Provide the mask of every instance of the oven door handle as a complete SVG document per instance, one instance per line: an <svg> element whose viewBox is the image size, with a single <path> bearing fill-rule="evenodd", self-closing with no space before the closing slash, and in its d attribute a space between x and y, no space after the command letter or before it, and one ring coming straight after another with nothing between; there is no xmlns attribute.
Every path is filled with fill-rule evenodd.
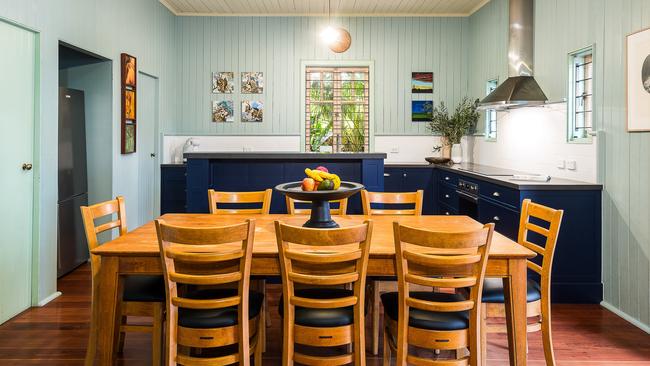
<svg viewBox="0 0 650 366"><path fill-rule="evenodd" d="M459 190L456 190L456 192L459 196L459 198L463 199L476 203L478 203L478 197L464 192Z"/></svg>

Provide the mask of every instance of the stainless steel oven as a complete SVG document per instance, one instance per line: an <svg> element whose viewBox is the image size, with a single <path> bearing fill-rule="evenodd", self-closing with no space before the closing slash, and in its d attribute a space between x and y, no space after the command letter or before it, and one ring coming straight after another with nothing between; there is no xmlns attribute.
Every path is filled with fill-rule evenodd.
<svg viewBox="0 0 650 366"><path fill-rule="evenodd" d="M478 184L460 179L459 179L456 191L458 195L459 199L459 215L465 215L471 217L476 220L478 220L478 200L479 188Z"/></svg>

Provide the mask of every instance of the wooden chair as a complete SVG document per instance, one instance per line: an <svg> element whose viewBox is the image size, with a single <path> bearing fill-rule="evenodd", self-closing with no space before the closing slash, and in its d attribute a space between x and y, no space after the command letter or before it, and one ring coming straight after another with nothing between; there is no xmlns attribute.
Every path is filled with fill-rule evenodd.
<svg viewBox="0 0 650 366"><path fill-rule="evenodd" d="M419 190L415 192L391 193L393 192L370 192L366 190L361 191L363 211L364 215L413 215L418 216L422 215L423 197L423 190ZM371 280L369 283L369 292L372 297L372 323L371 327L372 335L372 340L371 351L373 355L378 354L379 349L380 293L388 291L397 291L397 286L395 281L387 281ZM403 209L405 208L393 209L386 208L378 209L372 209L371 204L384 204L391 205L398 204L403 207L403 205L412 204L414 209Z"/></svg>
<svg viewBox="0 0 650 366"><path fill-rule="evenodd" d="M541 266L532 261L528 261L528 268L539 275L539 281L529 278L527 292L527 317L536 318L534 323L528 324L527 332L535 332L541 329L545 359L547 365L555 365L555 360L552 342L551 325L551 274L554 254L564 210L555 210L533 202L529 199L524 199L522 205L518 237L518 243L537 253L542 260ZM489 315L505 317L504 298L504 289L502 280L497 278L485 279L483 294L483 305L485 309L483 313L482 340L485 353L486 332L506 332L505 326L488 326L486 319ZM537 238L533 241L544 242L542 246L529 241L531 232Z"/></svg>
<svg viewBox="0 0 650 366"><path fill-rule="evenodd" d="M394 234L399 292L386 293L381 296L385 311L383 365L390 365L391 351L396 353L397 365L479 365L481 355L480 346L481 292L494 228L494 224L487 224L480 230L465 232L435 232L404 226L394 222ZM426 359L415 353L409 353L409 345L430 350L455 350L456 359ZM433 288L440 287L469 290L452 294L429 291L410 291L413 284ZM464 356L466 347L469 351L469 357Z"/></svg>
<svg viewBox="0 0 650 366"><path fill-rule="evenodd" d="M209 205L210 213L215 214L269 214L272 194L272 189L267 189L263 191L247 192L222 192L209 189L208 194ZM261 208L219 208L219 204L251 204L254 203L260 203L262 204Z"/></svg>
<svg viewBox="0 0 650 366"><path fill-rule="evenodd" d="M360 225L336 229L314 229L291 226L276 221L275 226L283 285L283 293L280 305L280 312L283 318L283 358L282 365L287 366L297 363L307 365L340 365L353 364L359 366L365 365L364 297L365 279L368 261L372 229L372 221L367 221ZM317 347L325 347L348 346L348 351L335 355L319 356L294 350L295 344ZM352 284L353 290L333 287Z"/></svg>
<svg viewBox="0 0 650 366"><path fill-rule="evenodd" d="M365 215L413 215L417 216L422 215L423 195L423 190L419 190L415 192L404 192L400 193L388 192L370 192L366 190L362 190L361 192L363 211ZM377 204L397 204L401 205L406 204L414 204L414 209L375 209L371 208L371 204Z"/></svg>
<svg viewBox="0 0 650 366"><path fill-rule="evenodd" d="M118 337L115 344L120 352L123 347L125 332L146 332L152 334L152 360L154 365L160 365L162 352L162 331L164 315L164 306L165 296L163 276L126 276L123 285L122 301L117 310L117 318L120 322ZM114 200L108 201L89 206L80 206L81 213L88 245L90 251L100 245L97 234L118 228L119 236L127 233L125 202L123 197L119 196ZM96 350L98 319L98 306L97 302L98 288L98 277L100 265L100 257L91 253L92 293L92 312L89 341L85 361L85 365L92 365L94 361ZM127 316L152 317L152 325L133 325L127 323ZM110 219L115 214L117 219L102 224L96 225L94 220L103 218Z"/></svg>
<svg viewBox="0 0 650 366"><path fill-rule="evenodd" d="M303 201L295 200L285 195L286 200L287 210L288 214L293 215L308 215L311 213L311 209L305 208L296 208L295 205L297 203L308 203L307 201ZM333 215L346 215L347 209L348 200L346 197L345 199L330 201L330 204L334 203L338 203L338 208L331 208L330 213Z"/></svg>
<svg viewBox="0 0 650 366"><path fill-rule="evenodd" d="M264 296L258 292L250 292L249 285L255 227L254 219L233 226L192 228L169 225L162 220L156 220L156 225L166 285L167 330L166 355L169 365L228 365L236 363L246 366L250 365L250 356L254 354L255 365L262 365L262 345L259 339L264 322L264 314L261 310Z"/></svg>

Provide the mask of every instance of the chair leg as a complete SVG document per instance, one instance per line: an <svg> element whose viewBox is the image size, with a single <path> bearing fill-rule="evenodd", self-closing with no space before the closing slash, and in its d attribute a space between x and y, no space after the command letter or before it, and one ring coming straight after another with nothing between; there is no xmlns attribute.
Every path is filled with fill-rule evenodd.
<svg viewBox="0 0 650 366"><path fill-rule="evenodd" d="M121 326L127 324L128 317L126 316L121 316L120 321L120 327L116 328L118 329L118 339L116 343L116 352L121 353L123 352L126 332L125 332L121 330Z"/></svg>
<svg viewBox="0 0 650 366"><path fill-rule="evenodd" d="M544 352L545 359L547 365L554 366L556 365L554 354L552 339L551 324L551 306L550 301L546 300L543 295L541 302L541 318L542 336Z"/></svg>
<svg viewBox="0 0 650 366"><path fill-rule="evenodd" d="M386 328L385 327L383 334L383 361L382 365L385 366L390 366L391 360L391 352L388 335Z"/></svg>
<svg viewBox="0 0 650 366"><path fill-rule="evenodd" d="M371 281L370 284L371 288L372 300L372 307L371 311L372 319L372 340L371 344L372 346L371 351L372 355L377 355L379 352L379 336L380 328L379 330L380 316L380 298L379 294L380 290L380 281Z"/></svg>
<svg viewBox="0 0 650 366"><path fill-rule="evenodd" d="M156 366L160 366L162 363L161 357L162 359L163 327L164 313L163 309L164 303L155 303L154 308L152 323L152 364Z"/></svg>
<svg viewBox="0 0 650 366"><path fill-rule="evenodd" d="M294 350L293 322L293 320L290 316L286 310L285 312L283 322L283 341L282 364L284 366L293 366Z"/></svg>
<svg viewBox="0 0 650 366"><path fill-rule="evenodd" d="M263 361L262 357L264 349L264 343L261 343L264 341L263 334L263 330L266 328L265 317L264 313L262 312L258 320L258 324L257 335L258 341L254 351L254 366L261 366Z"/></svg>
<svg viewBox="0 0 650 366"><path fill-rule="evenodd" d="M261 279L260 283L261 289L261 293L264 295L263 300L260 321L261 326L259 328L259 339L258 341L261 345L262 352L266 352L266 330L267 326L271 327L270 321L266 315L266 313L268 310L268 299L266 291L266 281ZM269 322L267 325L267 321Z"/></svg>
<svg viewBox="0 0 650 366"><path fill-rule="evenodd" d="M480 343L481 351L481 366L487 366L487 304L481 304L481 316L480 331L481 345Z"/></svg>
<svg viewBox="0 0 650 366"><path fill-rule="evenodd" d="M91 319L89 331L89 335L87 348L84 366L93 366L96 353L97 335L97 310L96 301L93 300L91 304Z"/></svg>

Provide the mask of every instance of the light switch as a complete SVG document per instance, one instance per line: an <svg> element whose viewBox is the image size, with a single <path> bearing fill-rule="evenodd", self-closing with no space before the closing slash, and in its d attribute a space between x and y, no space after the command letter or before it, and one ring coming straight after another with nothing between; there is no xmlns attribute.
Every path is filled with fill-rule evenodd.
<svg viewBox="0 0 650 366"><path fill-rule="evenodd" d="M576 165L576 161L574 160L567 160L566 163L567 169L570 170L575 170L577 169Z"/></svg>
<svg viewBox="0 0 650 366"><path fill-rule="evenodd" d="M565 169L565 160L561 159L558 159L557 161L557 165L556 165L558 169Z"/></svg>

